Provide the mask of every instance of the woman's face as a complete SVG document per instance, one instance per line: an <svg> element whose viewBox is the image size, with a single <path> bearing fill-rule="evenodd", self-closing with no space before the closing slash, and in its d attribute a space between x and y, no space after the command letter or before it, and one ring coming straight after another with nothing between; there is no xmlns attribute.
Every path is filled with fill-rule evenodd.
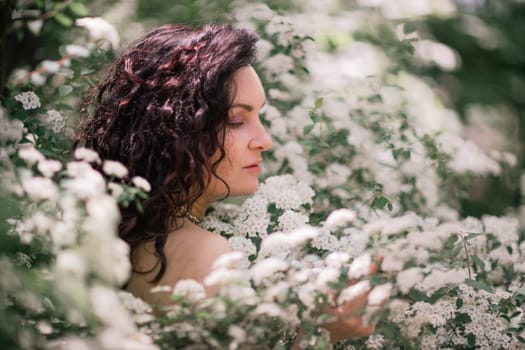
<svg viewBox="0 0 525 350"><path fill-rule="evenodd" d="M232 106L230 110L228 124L225 131L225 141L224 145L225 159L220 162L216 170L217 175L227 183L230 189L230 195L246 195L255 192L258 186L258 176L262 159L261 154L272 146L272 141L261 122L259 116L260 111L265 103L265 93L259 78L252 66L246 66L234 73L233 80L234 94ZM227 193L227 187L214 176L203 195L213 200L223 198Z"/></svg>

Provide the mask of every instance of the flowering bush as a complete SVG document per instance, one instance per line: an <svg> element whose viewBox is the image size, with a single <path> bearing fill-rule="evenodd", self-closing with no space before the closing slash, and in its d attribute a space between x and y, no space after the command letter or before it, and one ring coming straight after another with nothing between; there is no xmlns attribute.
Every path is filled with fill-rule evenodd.
<svg viewBox="0 0 525 350"><path fill-rule="evenodd" d="M329 349L328 333L321 326L335 317L334 309L368 292L364 321L378 322L375 335L334 345L339 348L508 349L523 347L525 326L523 321L525 256L523 227L515 216L460 217L459 204L463 181L485 174L498 176L515 163L514 155L499 151L486 152L462 136L463 126L455 111L448 109L428 83L403 69L403 60L416 58L454 70L454 55L425 56L425 52L449 50L418 39L418 34L403 26L403 19L414 15L414 8L407 4L394 8L386 2L357 1L362 6L338 8L333 1L321 8L313 1L302 4L302 12L279 14L262 3L240 2L233 15L237 24L256 30L260 36L258 69L267 87L268 101L263 118L276 144L265 160L265 180L255 195L241 203L217 203L202 224L227 238L234 253L219 258L204 284L221 284L218 294L205 300L203 286L193 280L182 280L175 286L160 287L151 292L171 293L174 304L153 318L151 306L118 289L129 276L128 247L115 235L119 218L117 203L139 206L151 187L141 178L128 179L127 169L117 162L102 161L91 150L79 149L70 156L72 128L81 90L90 83L87 62L94 57L102 57L120 44L117 32L109 23L77 13L70 22L90 33L62 46L60 59L41 62L37 69L14 72L10 80L13 93L5 98L0 109L0 167L2 171L2 194L11 209L4 214L9 220L1 244L0 313L4 324L0 326L1 345L30 349L47 348L142 349L174 348L283 349L297 341L302 348ZM454 12L449 2L426 1L416 14L425 16L433 9L443 16ZM379 264L379 271L369 275L370 263ZM18 330L9 324L23 324Z"/></svg>

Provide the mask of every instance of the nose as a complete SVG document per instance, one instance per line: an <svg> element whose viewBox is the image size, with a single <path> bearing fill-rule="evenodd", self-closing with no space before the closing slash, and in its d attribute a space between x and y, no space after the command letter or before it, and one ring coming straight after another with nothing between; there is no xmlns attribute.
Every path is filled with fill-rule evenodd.
<svg viewBox="0 0 525 350"><path fill-rule="evenodd" d="M259 122L256 128L255 132L248 145L250 149L265 151L272 147L272 141L271 137L268 133L263 125Z"/></svg>

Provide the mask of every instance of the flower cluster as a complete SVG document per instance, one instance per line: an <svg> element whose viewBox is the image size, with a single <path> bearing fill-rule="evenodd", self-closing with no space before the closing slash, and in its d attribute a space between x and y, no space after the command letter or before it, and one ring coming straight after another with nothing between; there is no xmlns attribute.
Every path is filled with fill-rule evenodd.
<svg viewBox="0 0 525 350"><path fill-rule="evenodd" d="M25 91L15 96L14 99L19 102L22 103L24 109L27 110L36 109L41 107L41 103L39 98L34 92L30 91Z"/></svg>
<svg viewBox="0 0 525 350"><path fill-rule="evenodd" d="M135 301L122 302L116 289L127 281L130 271L129 246L117 236L117 228L120 218L117 202L108 193L109 183L86 159L96 162L98 158L91 150L79 149L76 153L77 158L62 166L61 162L47 158L31 144L23 144L17 155L26 164L18 168L20 184L10 189L15 196L27 201L24 217L10 219L10 234L17 237L26 249L34 249L17 253L18 260L36 272L45 273L52 289L46 299L26 290L24 298L32 298L31 316L36 319L55 309L62 310L54 313L55 317L39 327L40 333L51 338L73 336L63 340L58 348L63 349L90 344L98 344L96 348L107 349L125 348L157 349L150 337L140 332L137 325L152 319L150 308ZM68 328L84 327L89 319L99 324L98 331L90 338L81 338L74 334L69 334ZM3 295L3 305L28 307L14 287L13 291ZM32 266L35 255L43 252L53 257L48 265ZM143 317L130 318L129 308L139 309Z"/></svg>

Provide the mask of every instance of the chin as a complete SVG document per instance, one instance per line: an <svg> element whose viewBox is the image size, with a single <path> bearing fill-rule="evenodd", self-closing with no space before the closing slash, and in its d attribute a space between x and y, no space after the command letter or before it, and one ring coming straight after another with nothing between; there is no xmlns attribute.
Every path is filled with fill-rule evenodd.
<svg viewBox="0 0 525 350"><path fill-rule="evenodd" d="M259 186L258 181L257 183L250 186L248 186L241 188L231 188L231 195L234 196L242 196L251 195L255 193Z"/></svg>

